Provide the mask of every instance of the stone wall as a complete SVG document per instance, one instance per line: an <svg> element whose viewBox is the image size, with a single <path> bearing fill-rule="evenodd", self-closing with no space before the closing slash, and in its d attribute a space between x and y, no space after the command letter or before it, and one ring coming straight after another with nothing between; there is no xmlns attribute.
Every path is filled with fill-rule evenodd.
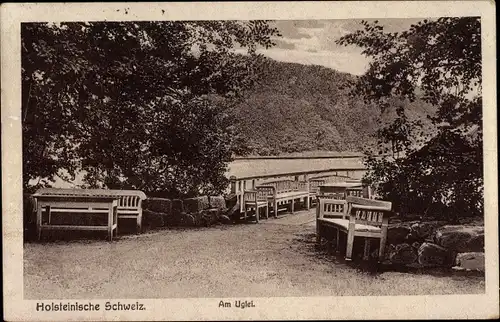
<svg viewBox="0 0 500 322"><path fill-rule="evenodd" d="M148 228L171 227L177 226L192 227L210 226L219 223L230 223L231 221L227 215L228 208L226 206L226 200L221 196L200 196L200 197L181 199L148 198L143 201L143 226Z"/></svg>
<svg viewBox="0 0 500 322"><path fill-rule="evenodd" d="M452 267L456 269L473 270L484 271L484 227L477 225L447 225L447 223L442 221L430 221L428 222L418 221L413 222L393 223L389 225L387 242L387 246L385 250L385 262L397 265L401 265L417 267Z"/></svg>

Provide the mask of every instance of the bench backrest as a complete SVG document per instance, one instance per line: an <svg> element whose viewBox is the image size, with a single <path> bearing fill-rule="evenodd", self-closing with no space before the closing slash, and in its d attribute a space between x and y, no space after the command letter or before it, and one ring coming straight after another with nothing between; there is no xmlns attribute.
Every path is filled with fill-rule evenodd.
<svg viewBox="0 0 500 322"><path fill-rule="evenodd" d="M348 196L363 197L363 189L361 188L347 188L346 191L346 197Z"/></svg>
<svg viewBox="0 0 500 322"><path fill-rule="evenodd" d="M336 218L345 219L347 218L348 204L346 200L328 199L319 199L319 210L317 213L317 218Z"/></svg>
<svg viewBox="0 0 500 322"><path fill-rule="evenodd" d="M379 227L383 226L387 226L389 217L392 213L392 204L391 202L362 198L358 197L348 196L346 200L348 204L348 211L350 222L354 221L356 225L359 224L375 226Z"/></svg>
<svg viewBox="0 0 500 322"><path fill-rule="evenodd" d="M274 192L274 187L268 186L259 186L254 190L248 190L244 191L244 193L243 198L244 202L252 202L263 201L267 201L269 196L273 196Z"/></svg>
<svg viewBox="0 0 500 322"><path fill-rule="evenodd" d="M326 193L323 193L317 194L317 198L320 199L329 199L344 200L346 199L345 194L341 192L330 192Z"/></svg>
<svg viewBox="0 0 500 322"><path fill-rule="evenodd" d="M277 194L298 191L307 191L307 182L291 180L289 179L285 179L287 180L281 180L273 181L261 184L259 187L266 186L271 186L275 188L276 195Z"/></svg>
<svg viewBox="0 0 500 322"><path fill-rule="evenodd" d="M310 179L309 184L309 191L312 192L318 192L319 190L319 186L323 185L326 181L325 179Z"/></svg>

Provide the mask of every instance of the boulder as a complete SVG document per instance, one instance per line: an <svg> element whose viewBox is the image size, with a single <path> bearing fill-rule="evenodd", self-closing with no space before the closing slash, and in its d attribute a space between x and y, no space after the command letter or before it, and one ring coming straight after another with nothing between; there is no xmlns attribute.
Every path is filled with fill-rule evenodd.
<svg viewBox="0 0 500 322"><path fill-rule="evenodd" d="M484 251L484 227L477 226L450 225L439 228L436 232L434 240L438 245L452 250L458 253L476 252L480 252Z"/></svg>
<svg viewBox="0 0 500 322"><path fill-rule="evenodd" d="M218 222L219 220L219 218L220 210L216 208L211 208L213 209L210 209L202 211L202 217L201 215L202 223L203 225L208 226L212 225Z"/></svg>
<svg viewBox="0 0 500 322"><path fill-rule="evenodd" d="M235 203L226 213L226 216L230 218L240 218L240 205L239 203Z"/></svg>
<svg viewBox="0 0 500 322"><path fill-rule="evenodd" d="M163 218L168 216L168 215L164 213L155 212L151 210L147 209L143 209L143 225L150 227L163 227L165 224L165 218Z"/></svg>
<svg viewBox="0 0 500 322"><path fill-rule="evenodd" d="M404 224L397 224L393 225L389 225L387 233L387 242L390 244L399 244L405 242L411 230L409 226Z"/></svg>
<svg viewBox="0 0 500 322"><path fill-rule="evenodd" d="M411 227L412 232L415 237L420 240L424 240L433 236L438 228L443 226L447 223L440 221L430 221L428 222L422 222L414 223Z"/></svg>
<svg viewBox="0 0 500 322"><path fill-rule="evenodd" d="M224 215L220 215L220 217L219 218L221 223L226 224L231 224L232 222L232 221L228 216Z"/></svg>
<svg viewBox="0 0 500 322"><path fill-rule="evenodd" d="M410 245L406 243L401 244L393 245L389 249L389 253L385 257L393 264L400 264L405 265L413 263L417 260L418 256L417 255L417 251Z"/></svg>
<svg viewBox="0 0 500 322"><path fill-rule="evenodd" d="M184 210L185 212L190 213L196 213L198 212L209 208L209 201L208 196L202 196L200 197L188 198L183 200Z"/></svg>
<svg viewBox="0 0 500 322"><path fill-rule="evenodd" d="M456 269L467 270L475 270L485 272L485 254L482 252L470 252L468 253L461 253L457 255L456 260Z"/></svg>
<svg viewBox="0 0 500 322"><path fill-rule="evenodd" d="M453 265L454 261L454 254L445 248L435 244L426 242L419 247L418 252L418 263L423 266L430 267L442 266L443 267L449 267Z"/></svg>
<svg viewBox="0 0 500 322"><path fill-rule="evenodd" d="M230 209L234 207L238 202L238 198L237 195L232 193L226 196L225 195L226 208Z"/></svg>
<svg viewBox="0 0 500 322"><path fill-rule="evenodd" d="M172 214L172 202L170 199L158 198L147 198L142 202L142 206L143 210L147 209L157 213Z"/></svg>
<svg viewBox="0 0 500 322"><path fill-rule="evenodd" d="M182 200L178 199L173 199L172 202L172 213L173 215L178 217L182 213L184 212L184 205Z"/></svg>
<svg viewBox="0 0 500 322"><path fill-rule="evenodd" d="M210 196L209 199L209 208L223 209L227 209L226 205L226 201L223 196Z"/></svg>
<svg viewBox="0 0 500 322"><path fill-rule="evenodd" d="M195 220L195 215L191 214L184 214L182 217L182 224L189 226L196 226L197 222L196 218Z"/></svg>

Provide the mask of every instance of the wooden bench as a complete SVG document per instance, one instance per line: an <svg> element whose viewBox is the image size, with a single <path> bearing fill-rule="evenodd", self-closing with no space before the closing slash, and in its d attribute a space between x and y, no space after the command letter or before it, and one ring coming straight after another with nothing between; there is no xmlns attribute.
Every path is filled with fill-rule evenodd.
<svg viewBox="0 0 500 322"><path fill-rule="evenodd" d="M345 233L347 238L346 249L346 260L351 260L354 241L354 237L361 237L365 238L364 259L368 259L371 239L375 238L380 240L379 251L379 260L383 259L387 234L388 222L389 218L392 214L391 209L393 205L389 202L349 196L345 200L341 200L324 198L319 198L319 211L317 211L317 243L321 242L321 239L325 233L325 228L330 227L336 231L336 243L337 249L339 249L340 233Z"/></svg>
<svg viewBox="0 0 500 322"><path fill-rule="evenodd" d="M244 219L247 220L247 213L249 208L255 210L256 222L259 223L259 210L264 207L266 211L266 219L268 219L269 209L269 200L268 196L273 195L274 187L270 186L268 187L262 187L257 190L245 190L243 195L244 215Z"/></svg>
<svg viewBox="0 0 500 322"><path fill-rule="evenodd" d="M43 230L79 230L102 231L107 231L110 242L113 236L113 232L117 235L118 231L117 224L117 211L118 197L107 195L94 195L82 193L78 194L74 193L70 195L66 194L58 194L54 192L49 193L46 191L38 191L34 196L36 203L36 210L37 214L36 218L38 240L41 240L41 234ZM90 225L62 224L53 224L52 219L52 214L75 214L75 213L88 215L97 214L107 215L107 221L106 225ZM46 221L43 217L43 212L46 212Z"/></svg>
<svg viewBox="0 0 500 322"><path fill-rule="evenodd" d="M106 213L107 205L110 199L115 200L116 214L116 221L114 218L112 224L108 223L112 229L117 231L118 221L119 218L126 218L135 219L137 230L140 232L142 228L142 200L146 199L144 192L136 190L116 190L94 189L66 189L47 188L38 190L33 196L37 204L37 225L40 234L42 229L62 229L85 230L103 230L97 226L87 226L65 225L69 227L62 225L50 225L51 213L82 213L93 214ZM42 226L41 218L43 210L48 212L48 222ZM101 202L100 206L92 202Z"/></svg>
<svg viewBox="0 0 500 322"><path fill-rule="evenodd" d="M304 199L306 204L306 208L309 209L309 196L310 194L308 186L308 182L303 181L287 180L281 180L265 183L256 187L256 190L260 190L266 192L269 201L273 206L274 217L277 217L278 209L278 204L291 204L291 212L294 213L294 204L295 200L300 199ZM269 189L269 187L273 187L273 189Z"/></svg>
<svg viewBox="0 0 500 322"><path fill-rule="evenodd" d="M319 187L324 184L326 183L326 179L322 178L313 178L309 180L309 193L310 203L311 205L312 201L316 201L318 193L319 193Z"/></svg>

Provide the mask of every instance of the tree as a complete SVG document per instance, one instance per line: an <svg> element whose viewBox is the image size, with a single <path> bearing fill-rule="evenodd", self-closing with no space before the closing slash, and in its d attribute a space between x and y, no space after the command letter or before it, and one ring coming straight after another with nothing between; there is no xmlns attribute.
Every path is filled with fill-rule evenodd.
<svg viewBox="0 0 500 322"><path fill-rule="evenodd" d="M241 91L253 85L261 56L255 53L258 46L271 47L273 36L280 36L266 21L195 21L164 21L160 22L111 22L27 23L22 25L22 87L24 188L29 189L50 185L57 175L72 181L79 170L86 172L85 184L92 187L105 186L109 188L125 187L142 189L149 192L162 191L174 196L221 192L226 186L224 175L228 161L243 147L226 111ZM236 54L235 48L246 49L246 55ZM32 187L28 182L39 178L38 184Z"/></svg>
<svg viewBox="0 0 500 322"><path fill-rule="evenodd" d="M461 17L422 21L399 33L384 32L383 26L376 21L372 23L362 21L363 29L341 37L337 42L343 45L355 45L363 48L363 54L372 59L368 71L351 85L351 95L363 97L365 101L378 104L382 109L397 108L397 118L378 132L379 145L391 144L392 156L379 158L372 150L365 161L370 170L364 180L370 183L379 182L379 193L394 202L396 209L402 213L412 213L447 216L452 217L482 215L483 208L482 137L481 62L481 23L478 17ZM414 102L417 98L436 106L436 113L429 116L434 126L432 131L423 131L421 122L408 122L405 109L390 104L393 98L400 98Z"/></svg>

